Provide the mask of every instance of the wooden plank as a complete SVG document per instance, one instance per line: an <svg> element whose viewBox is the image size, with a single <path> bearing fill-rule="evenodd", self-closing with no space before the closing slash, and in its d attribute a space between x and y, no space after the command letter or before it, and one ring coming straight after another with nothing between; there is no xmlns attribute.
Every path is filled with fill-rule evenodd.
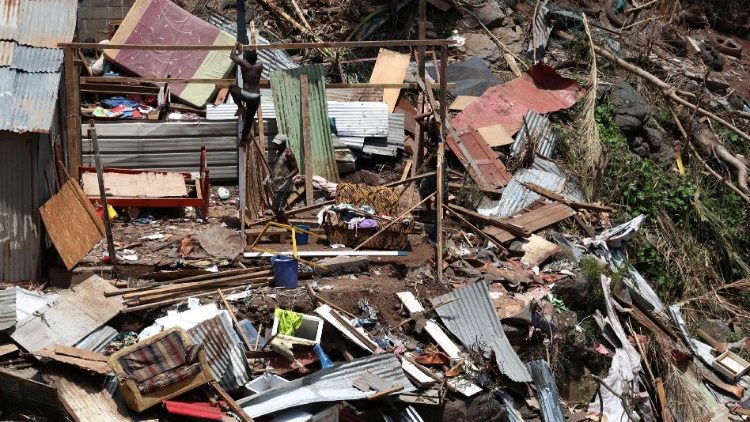
<svg viewBox="0 0 750 422"><path fill-rule="evenodd" d="M77 67L74 62L74 50L66 47L63 51L64 73L64 85L66 134L67 152L67 165L68 172L76 181L78 177L78 168L81 163L81 154L80 135L81 131L80 110L80 103L79 80L80 74Z"/></svg>
<svg viewBox="0 0 750 422"><path fill-rule="evenodd" d="M491 147L500 147L513 144L514 140L513 138L501 124L494 125L478 128L477 131L484 141Z"/></svg>
<svg viewBox="0 0 750 422"><path fill-rule="evenodd" d="M59 399L72 419L77 422L103 421L120 422L129 422L133 420L128 414L127 410L118 406L111 394L91 377L77 377L66 372L52 375Z"/></svg>
<svg viewBox="0 0 750 422"><path fill-rule="evenodd" d="M604 205L581 203L569 200L562 195L540 186L530 183L521 182L521 184L528 189L533 191L539 194L564 204L576 209L586 209L599 212L614 212L613 208Z"/></svg>
<svg viewBox="0 0 750 422"><path fill-rule="evenodd" d="M105 190L108 196L152 198L171 197L182 197L187 196L187 189L184 177L181 173L173 172L145 172L137 174L128 174L105 172L104 177ZM88 196L99 196L96 173L83 173L81 177L84 193Z"/></svg>
<svg viewBox="0 0 750 422"><path fill-rule="evenodd" d="M57 362L73 366L82 369L95 372L101 374L105 374L110 371L109 365L105 362L99 360L95 361L55 353L55 351L47 349L42 349L34 352L34 354Z"/></svg>
<svg viewBox="0 0 750 422"><path fill-rule="evenodd" d="M439 111L441 124L440 129L441 136L438 144L436 164L437 168L437 195L435 201L436 207L436 269L438 282L442 283L443 279L443 247L444 243L443 222L443 218L444 214L443 205L445 197L444 193L445 185L445 141L447 133L446 121L447 113L447 90L446 86L447 78L447 69L448 51L446 46L442 46L440 56L440 96Z"/></svg>
<svg viewBox="0 0 750 422"><path fill-rule="evenodd" d="M39 211L48 233L67 269L71 270L102 238L102 234L96 221L92 219L92 214L97 215L90 202L82 203L75 191L76 182L71 178L57 194L52 197L41 207Z"/></svg>
<svg viewBox="0 0 750 422"><path fill-rule="evenodd" d="M426 321L425 330L435 341L438 345L449 357L457 359L462 356L458 347L447 335L442 329L442 328L433 321L428 319ZM423 313L425 310L421 304L416 298L412 292L398 292L397 296L406 308L411 314L416 313Z"/></svg>
<svg viewBox="0 0 750 422"><path fill-rule="evenodd" d="M95 352L88 350L60 344L56 344L54 347L54 353L58 355L64 355L81 359L92 361L107 362L108 358L104 355L100 353Z"/></svg>
<svg viewBox="0 0 750 422"><path fill-rule="evenodd" d="M483 215L472 210L467 209L460 206L451 204L447 206L452 210L457 212L467 217L468 218L476 220L488 225L499 228L512 233L516 236L521 236L526 237L530 236L531 232L529 229L515 221L509 221L509 219L500 219L495 217Z"/></svg>
<svg viewBox="0 0 750 422"><path fill-rule="evenodd" d="M302 112L301 116L302 124L302 135L304 160L305 190L306 205L311 205L314 203L313 172L313 163L312 138L310 125L309 96L309 82L307 73L300 74L300 99Z"/></svg>
<svg viewBox="0 0 750 422"><path fill-rule="evenodd" d="M516 216L508 220L519 226L520 225L530 232L535 232L570 217L576 215L576 211L564 204L556 203L551 203L525 213ZM515 239L517 236L497 227L486 227L484 230L485 233L496 238L504 243Z"/></svg>
<svg viewBox="0 0 750 422"><path fill-rule="evenodd" d="M461 111L469 105L478 99L480 97L474 96L461 95L456 97L454 101L450 104L449 109L453 111Z"/></svg>
<svg viewBox="0 0 750 422"><path fill-rule="evenodd" d="M227 87L223 87L218 91L217 96L214 102L214 105L217 105L224 104L228 95L229 91ZM259 120L263 118L259 116ZM264 133L261 130L260 133ZM260 112L260 108L259 106L259 110Z"/></svg>
<svg viewBox="0 0 750 422"><path fill-rule="evenodd" d="M335 328L344 336L349 340L364 350L370 353L374 353L378 347L376 343L368 338L361 328L353 327L345 320L341 318L335 318L339 315L334 316L335 311L328 304L324 304L314 310L318 315ZM359 331L355 335L354 331Z"/></svg>
<svg viewBox="0 0 750 422"><path fill-rule="evenodd" d="M410 55L397 52L385 49L380 49L369 83L402 83L405 78L410 59ZM388 111L392 112L396 107L400 93L400 88L385 88L383 94L383 101L388 104Z"/></svg>
<svg viewBox="0 0 750 422"><path fill-rule="evenodd" d="M377 48L398 47L455 45L456 41L449 39L421 39L419 40L393 40L371 41L356 41L289 43L263 44L250 44L242 46L243 51L256 50L287 50L333 48ZM236 47L232 45L182 45L108 44L106 49L127 50L157 51L161 50L178 51L231 51ZM58 43L58 47L63 48L67 47L87 49L101 49L102 45L98 43Z"/></svg>

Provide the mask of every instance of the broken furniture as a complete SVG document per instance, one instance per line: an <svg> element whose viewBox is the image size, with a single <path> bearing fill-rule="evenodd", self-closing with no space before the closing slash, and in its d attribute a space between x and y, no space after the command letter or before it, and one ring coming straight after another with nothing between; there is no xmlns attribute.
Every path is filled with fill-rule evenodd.
<svg viewBox="0 0 750 422"><path fill-rule="evenodd" d="M335 204L348 204L361 210L363 206L370 206L375 214L371 216L353 209L343 211L353 213L359 213L358 217L364 217L375 220L379 223L373 227L363 227L359 226L350 228L351 224L340 217L340 213L330 209L324 213L322 224L329 242L333 244L342 244L352 247L359 246L361 242L378 233L381 229L380 224L387 224L391 222L386 216L393 218L402 214L405 210L400 209L399 204L400 195L398 189L382 186L370 186L359 184L352 184L340 183L337 188ZM363 245L370 249L404 250L408 243L408 236L414 226L414 220L409 213L401 217L400 221L387 227L384 231Z"/></svg>
<svg viewBox="0 0 750 422"><path fill-rule="evenodd" d="M172 328L113 354L108 362L118 380L119 389L128 408L140 412L153 406L213 381L203 347L192 343L186 331L180 328Z"/></svg>
<svg viewBox="0 0 750 422"><path fill-rule="evenodd" d="M202 216L206 216L208 212L210 193L209 170L207 164L207 152L205 146L201 146L198 177L193 180L191 173L183 173L160 171L117 168L103 168L107 204L115 207L168 208L194 207ZM100 199L96 182L96 168L81 166L79 170L84 191L86 195L92 203L97 203Z"/></svg>

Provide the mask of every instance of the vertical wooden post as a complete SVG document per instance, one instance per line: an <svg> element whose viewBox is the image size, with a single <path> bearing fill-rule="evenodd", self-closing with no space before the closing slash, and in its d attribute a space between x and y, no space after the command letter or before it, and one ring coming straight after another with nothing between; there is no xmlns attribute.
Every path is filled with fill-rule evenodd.
<svg viewBox="0 0 750 422"><path fill-rule="evenodd" d="M436 210L436 222L437 254L436 258L437 266L437 273L438 281L442 281L443 277L443 220L444 176L444 166L445 140L447 132L447 78L445 77L447 69L448 51L447 46L441 46L441 51L440 58L441 62L439 79L440 85L440 128L441 132L437 152L437 187Z"/></svg>
<svg viewBox="0 0 750 422"><path fill-rule="evenodd" d="M80 74L74 62L75 53L73 47L65 47L63 51L65 99L66 103L65 112L67 151L68 158L67 161L68 173L77 180L79 176L78 168L81 163L81 147L80 94L79 90Z"/></svg>
<svg viewBox="0 0 750 422"><path fill-rule="evenodd" d="M113 273L114 273L117 262L112 232L111 222L109 217L109 213L103 176L103 172L100 157L96 129L93 120L91 120L88 130L89 136L92 142L93 149L95 160L100 197L103 215L108 252L112 266Z"/></svg>
<svg viewBox="0 0 750 422"><path fill-rule="evenodd" d="M416 150L414 152L412 171L412 176L416 176L421 167L424 154L424 140L425 134L418 122L415 129ZM419 0L419 33L418 35L420 40L426 39L426 0ZM417 55L418 73L422 81L426 81L426 66L425 62L426 50L425 46L419 46ZM424 94L420 91L417 102L417 113L422 115L425 111L425 99Z"/></svg>
<svg viewBox="0 0 750 422"><path fill-rule="evenodd" d="M308 75L304 73L300 75L300 89L301 111L303 143L304 163L305 185L305 191L306 205L313 205L314 201L314 195L312 179L313 177L313 163L312 144L309 119L309 84Z"/></svg>

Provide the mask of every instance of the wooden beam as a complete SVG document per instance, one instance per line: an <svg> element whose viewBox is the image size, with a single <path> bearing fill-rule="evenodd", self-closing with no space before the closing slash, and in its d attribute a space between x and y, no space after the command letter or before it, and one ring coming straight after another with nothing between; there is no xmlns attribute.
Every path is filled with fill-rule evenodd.
<svg viewBox="0 0 750 422"><path fill-rule="evenodd" d="M303 147L305 186L305 193L306 205L312 205L314 202L314 192L312 180L313 176L313 158L311 132L309 118L309 84L308 75L304 73L300 75L300 93Z"/></svg>
<svg viewBox="0 0 750 422"><path fill-rule="evenodd" d="M199 83L212 84L222 86L227 86L236 84L236 80L224 78L168 78L148 77L126 76L112 77L82 76L79 83L94 84L111 84L114 90L119 83L169 83L173 84L182 83ZM383 89L419 89L418 83L326 83L326 88L345 89L360 89L364 88ZM270 88L270 80L261 78L259 86L263 88ZM456 83L449 83L448 88L456 88Z"/></svg>
<svg viewBox="0 0 750 422"><path fill-rule="evenodd" d="M604 212L611 213L615 211L613 208L598 204L581 203L569 200L562 195L550 190L532 183L521 182L522 186L536 193L556 201L567 205L574 209L585 209L598 212Z"/></svg>
<svg viewBox="0 0 750 422"><path fill-rule="evenodd" d="M431 46L444 46L455 45L456 41L448 39L423 39L421 40L393 40L371 41L346 41L266 44L250 44L242 46L243 51L256 50L287 50L333 48L377 48ZM74 48L91 49L124 50L165 51L232 51L235 45L168 45L126 44L109 44L105 46L98 43L59 43L58 47L64 48L69 47Z"/></svg>
<svg viewBox="0 0 750 422"><path fill-rule="evenodd" d="M101 203L105 230L108 253L111 265L112 265L112 274L115 274L116 270L117 260L112 231L111 221L109 216L106 191L104 182L103 173L100 157L98 143L98 139L95 126L92 119L88 131L90 140L91 138L95 158L96 170Z"/></svg>
<svg viewBox="0 0 750 422"><path fill-rule="evenodd" d="M489 216L485 216L474 211L452 204L447 205L451 210L464 215L467 218L476 220L488 225L499 228L519 237L528 237L532 234L525 227L501 220L497 218Z"/></svg>
<svg viewBox="0 0 750 422"><path fill-rule="evenodd" d="M68 173L77 181L79 176L78 169L81 163L81 153L80 136L81 132L80 109L79 76L78 68L74 63L74 50L70 48L63 49L65 100L65 118L66 126L67 158Z"/></svg>
<svg viewBox="0 0 750 422"><path fill-rule="evenodd" d="M436 254L437 276L438 282L442 282L443 276L443 216L444 212L443 208L444 192L445 141L447 132L447 90L446 85L447 79L446 75L447 71L447 67L448 53L447 46L441 46L441 63L439 79L440 83L440 110L440 123L441 137L438 143L437 158L437 186L436 211L436 232L437 246Z"/></svg>

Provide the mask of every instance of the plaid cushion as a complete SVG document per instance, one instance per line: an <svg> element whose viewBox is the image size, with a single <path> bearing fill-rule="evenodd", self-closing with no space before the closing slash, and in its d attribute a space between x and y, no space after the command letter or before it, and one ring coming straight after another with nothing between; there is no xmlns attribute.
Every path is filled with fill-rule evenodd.
<svg viewBox="0 0 750 422"><path fill-rule="evenodd" d="M175 331L152 343L139 346L132 352L120 358L119 362L124 370L126 377L133 379L139 385L139 389L144 393L179 381L194 375L201 371L201 365L197 363L200 347L195 345L186 347L179 332Z"/></svg>

